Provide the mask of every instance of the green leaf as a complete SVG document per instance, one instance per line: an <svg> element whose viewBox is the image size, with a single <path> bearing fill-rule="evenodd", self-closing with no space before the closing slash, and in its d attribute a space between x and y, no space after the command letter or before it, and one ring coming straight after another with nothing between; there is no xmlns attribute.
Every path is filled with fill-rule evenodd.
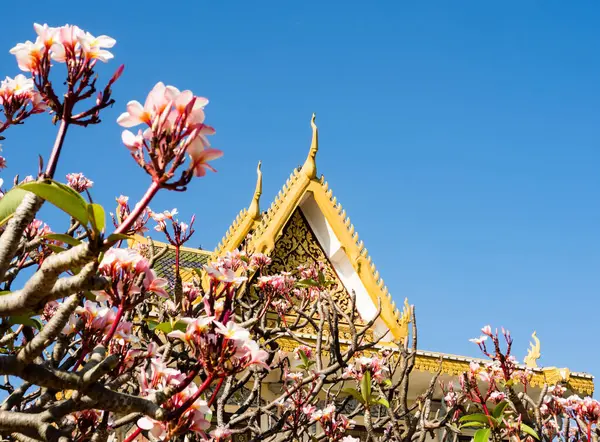
<svg viewBox="0 0 600 442"><path fill-rule="evenodd" d="M154 331L160 331L166 333L173 331L173 327L171 323L169 322L165 322L158 324L154 327Z"/></svg>
<svg viewBox="0 0 600 442"><path fill-rule="evenodd" d="M133 239L133 237L125 234L117 233L113 233L106 238L107 242L116 242L120 240L124 240L126 241L132 239Z"/></svg>
<svg viewBox="0 0 600 442"><path fill-rule="evenodd" d="M93 301L96 301L96 295L90 291L85 291L84 293L84 297Z"/></svg>
<svg viewBox="0 0 600 442"><path fill-rule="evenodd" d="M477 414L473 414L462 416L459 420L459 422L479 422L487 424L489 424L489 420L488 416L482 413L475 413Z"/></svg>
<svg viewBox="0 0 600 442"><path fill-rule="evenodd" d="M527 434L538 440L539 440L539 437L535 430L530 427L527 425L522 423L521 426L520 425L522 431Z"/></svg>
<svg viewBox="0 0 600 442"><path fill-rule="evenodd" d="M296 283L296 287L301 288L315 287L320 286L318 282L308 278L306 279L298 280Z"/></svg>
<svg viewBox="0 0 600 442"><path fill-rule="evenodd" d="M30 182L20 185L20 188L31 192L49 202L65 212L81 223L83 226L87 226L89 220L86 201L77 192L65 185L54 181L47 182Z"/></svg>
<svg viewBox="0 0 600 442"><path fill-rule="evenodd" d="M460 429L467 428L480 428L485 426L486 425L480 422L468 422L460 425Z"/></svg>
<svg viewBox="0 0 600 442"><path fill-rule="evenodd" d="M484 428L486 429L481 429L476 431L475 436L474 434L473 442L488 442L489 440L490 429L488 428Z"/></svg>
<svg viewBox="0 0 600 442"><path fill-rule="evenodd" d="M13 316L9 317L9 322L11 325L20 324L33 327L41 331L43 324L39 319L31 317L27 315L20 315L18 316Z"/></svg>
<svg viewBox="0 0 600 442"><path fill-rule="evenodd" d="M188 325L182 322L178 321L173 324L170 322L166 322L158 323L156 320L146 319L148 326L151 331L160 331L164 333L168 333L174 330L185 331Z"/></svg>
<svg viewBox="0 0 600 442"><path fill-rule="evenodd" d="M158 325L159 324L158 321L151 319L145 319L146 322L150 331L153 331Z"/></svg>
<svg viewBox="0 0 600 442"><path fill-rule="evenodd" d="M383 397L380 397L373 401L372 400L372 404L379 404L387 408L391 407L388 401L388 400Z"/></svg>
<svg viewBox="0 0 600 442"><path fill-rule="evenodd" d="M352 388L345 388L341 391L344 393L353 397L358 401L361 403L364 403L363 398L359 392L356 389Z"/></svg>
<svg viewBox="0 0 600 442"><path fill-rule="evenodd" d="M496 406L492 412L492 416L496 419L498 419L503 413L508 404L508 402L504 401L502 401Z"/></svg>
<svg viewBox="0 0 600 442"><path fill-rule="evenodd" d="M105 212L104 208L100 205L94 203L87 206L88 215L93 227L96 232L103 232L105 228L106 219Z"/></svg>
<svg viewBox="0 0 600 442"><path fill-rule="evenodd" d="M10 220L26 194L26 191L17 187L12 189L5 194L0 200L0 226L4 225L4 224Z"/></svg>
<svg viewBox="0 0 600 442"><path fill-rule="evenodd" d="M305 354L303 350L299 350L298 352L305 365L308 363L308 359Z"/></svg>
<svg viewBox="0 0 600 442"><path fill-rule="evenodd" d="M60 253L66 250L65 248L58 246L54 244L47 244L47 247L51 249L52 251L56 253Z"/></svg>
<svg viewBox="0 0 600 442"><path fill-rule="evenodd" d="M81 241L66 234L51 233L43 236L44 239L59 241L72 246L76 246L82 243L81 242Z"/></svg>
<svg viewBox="0 0 600 442"><path fill-rule="evenodd" d="M368 404L370 400L371 396L371 375L369 371L365 371L362 378L361 383L361 391L363 399L365 404Z"/></svg>

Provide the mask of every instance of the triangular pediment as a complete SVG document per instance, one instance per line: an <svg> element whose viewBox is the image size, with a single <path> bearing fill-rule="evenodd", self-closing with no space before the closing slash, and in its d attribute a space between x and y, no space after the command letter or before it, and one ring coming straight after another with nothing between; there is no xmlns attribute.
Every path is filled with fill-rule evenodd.
<svg viewBox="0 0 600 442"><path fill-rule="evenodd" d="M268 209L257 217L256 211L242 210L215 251L217 257L242 246L250 252L257 252L269 255L275 250L277 242L285 232L287 226L301 215L311 230L316 241L344 287L346 293L355 292L358 311L366 322L375 317L379 306L381 307L380 315L375 324L376 334L386 335L385 341L402 339L408 335L408 324L410 320L410 309L405 301L405 310L400 313L394 302L367 251L342 207L337 201L323 176L317 177L315 157L318 150L318 133L313 117L311 123L313 130L313 138L307 159L302 167L294 170ZM258 208L257 191L262 188L262 176L260 173L251 207ZM348 297L340 302L347 302Z"/></svg>
<svg viewBox="0 0 600 442"><path fill-rule="evenodd" d="M346 314L352 314L351 296L333 266L300 208L296 208L292 215L282 230L281 234L277 240L274 248L269 255L272 261L265 271L266 274L273 274L281 272L295 272L299 266L308 266L316 264L321 266L325 278L332 283L329 290L330 296Z"/></svg>

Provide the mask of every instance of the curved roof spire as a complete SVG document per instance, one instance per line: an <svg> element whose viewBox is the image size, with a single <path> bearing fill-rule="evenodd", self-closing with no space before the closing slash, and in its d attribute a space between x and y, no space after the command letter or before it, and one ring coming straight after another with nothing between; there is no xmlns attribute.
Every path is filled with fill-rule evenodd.
<svg viewBox="0 0 600 442"><path fill-rule="evenodd" d="M316 161L316 155L318 151L318 129L315 123L316 115L317 114L313 113L311 121L312 133L313 131L311 146L306 160L301 170L309 179L315 179L317 174Z"/></svg>
<svg viewBox="0 0 600 442"><path fill-rule="evenodd" d="M255 191L252 200L248 209L248 215L255 219L261 216L259 204L260 197L262 193L262 180L261 161L259 161L257 167L257 179Z"/></svg>

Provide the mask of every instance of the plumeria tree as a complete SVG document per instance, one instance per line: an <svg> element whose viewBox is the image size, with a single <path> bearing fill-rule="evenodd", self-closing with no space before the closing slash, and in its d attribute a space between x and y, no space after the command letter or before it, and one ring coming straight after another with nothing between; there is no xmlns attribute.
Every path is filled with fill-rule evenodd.
<svg viewBox="0 0 600 442"><path fill-rule="evenodd" d="M432 402L440 390L437 374L416 401L408 399L410 375L416 362L417 330L413 308L411 339L383 347L374 331L378 313L370 321L360 320L353 294L349 311L339 307L330 295L332 287L318 263L301 266L293 272L269 274L270 257L241 250L229 253L197 271L191 280L181 281L180 250L193 234L194 217L187 223L177 221L177 211L152 211L149 206L158 191L184 191L191 180L215 169L208 163L222 155L206 139L216 131L205 123L206 99L159 82L149 93L144 103L130 101L116 123L124 127L122 141L135 162L149 177L147 191L134 205L126 196L119 196L109 225L104 208L92 200L93 182L78 172L69 174L62 180L55 176L69 128L99 124L102 111L113 104L112 89L124 70L120 66L102 88L95 71L96 63L110 61L115 40L106 36L96 37L71 24L57 28L35 24L36 40L20 43L11 50L22 73L0 83L1 134L38 114L50 115L57 128L56 139L41 164L37 176L14 180L12 187L2 191L0 201L0 374L4 375L4 399L0 409L0 432L5 439L24 441L191 440L227 441L243 436L252 441L357 441L352 428L362 424L366 441L420 441L437 432L445 441L475 429L478 440L528 437L569 440L597 440L598 403L590 399L562 398L564 387L553 386L534 399L516 388L527 385L527 373L518 369L510 355L511 339L505 334L508 350L501 350L498 336L487 327L477 343L491 360L488 365L472 365L458 386L443 385L446 409L433 414ZM131 238L148 232L148 222L165 235L176 256L174 283L157 275L153 267L168 249L151 242L130 246ZM54 230L36 217L44 204L54 205L64 213L65 228ZM284 341L293 343L293 352L281 346ZM494 342L488 353L485 340ZM349 330L342 340L341 326ZM7 163L0 157L0 169Z"/></svg>
<svg viewBox="0 0 600 442"><path fill-rule="evenodd" d="M460 386L456 391L453 385L448 385L444 399L447 406L453 413L452 417L457 426L449 425L448 428L454 430L474 430L474 440L479 441L527 440L560 441L582 441L589 442L599 440L600 434L598 423L600 416L600 402L589 397L583 398L576 395L565 396L567 389L564 385L546 385L534 395L530 386L532 371L518 366L512 351L513 340L509 332L503 329L499 332L488 325L482 328L482 335L472 340L490 361L482 364L474 362L470 364L470 370L460 377Z"/></svg>
<svg viewBox="0 0 600 442"><path fill-rule="evenodd" d="M36 40L18 44L11 51L24 74L6 78L0 85L1 133L37 114L50 115L57 126L57 136L36 177L17 180L0 198L0 303L2 355L0 361L6 395L0 411L0 432L7 438L25 441L42 440L173 439L185 436L220 441L242 432L258 440L277 439L282 430L302 438L317 420L322 423L324 439L339 440L352 423L340 413L324 412L318 417L312 413L325 385L339 383L344 369L357 354L375 346L378 342L364 339L376 318L352 330L350 343L340 344L338 330L340 320L352 324L357 315L355 305L350 314L339 309L328 295L328 283L318 267L302 267L294 273L263 275L270 258L260 254L231 253L199 272L193 282L182 283L177 260L175 286L157 275L152 267L164 251L152 247L126 248L133 234L143 234L151 218L177 252L193 233L193 218L189 225L175 220L176 212L153 212L149 206L158 191L184 191L193 178L204 176L221 152L210 147L207 137L215 131L204 122L206 99L158 82L142 104L131 100L116 122L125 128L121 139L137 165L150 176L144 196L132 206L126 196L119 197L112 217L114 228L107 225L105 209L92 201L93 182L79 173L70 173L62 183L55 175L70 127L99 124L102 111L113 104L112 88L124 71L121 65L102 88L95 71L96 63L110 61L115 40L106 36L96 37L71 24L57 28L35 24ZM296 332L309 327L317 338L312 342L314 359L308 349L295 355L306 359L304 371L291 370L290 359L278 344L283 337L302 343ZM53 230L36 217L44 204L54 205L65 213L65 229ZM263 380L280 372L280 391L268 402L262 395ZM290 403L303 404L305 413L292 423ZM234 399L245 390L244 399Z"/></svg>

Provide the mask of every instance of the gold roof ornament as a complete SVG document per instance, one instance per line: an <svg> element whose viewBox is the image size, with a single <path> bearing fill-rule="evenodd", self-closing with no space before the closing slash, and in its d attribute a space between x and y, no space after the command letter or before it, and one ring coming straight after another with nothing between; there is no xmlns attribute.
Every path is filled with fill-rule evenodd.
<svg viewBox="0 0 600 442"><path fill-rule="evenodd" d="M295 168L266 211L260 212L259 202L262 192L262 174L260 162L257 168L257 179L254 193L248 209L243 209L231 225L214 253L203 250L193 250L202 262L181 265L182 276L191 278L195 274L189 269L201 267L203 262L214 259L238 248L244 243L250 253L261 252L270 255L274 252L276 242L284 236L285 230L308 197L312 198L311 209L318 207L330 230L335 236L349 263L374 305L381 303L381 320L390 331L392 339L387 338L378 345L379 349L388 349L392 340L401 341L409 335L413 308L405 298L402 312L397 308L371 257L342 206L337 200L323 176L317 177L316 157L318 150L318 133L314 113L311 120L312 138L309 152L302 167ZM566 368L559 369L555 367L537 368L537 361L540 357L540 342L535 332L523 366L519 366L520 371L530 367L532 374L530 386L540 387L564 382L566 386L576 392L591 395L594 391L593 377L585 373L571 372ZM436 373L440 370L440 357L442 361L441 373L452 376L458 376L468 370L471 362L485 363L482 359L469 358L442 353L418 351L414 362L416 371ZM292 352L299 343L292 339L282 338L281 347ZM163 257L164 267L172 271L172 262ZM171 248L168 244L156 242L154 246ZM146 242L145 238L136 237L135 241ZM303 335L303 339L311 339L310 335ZM160 277L167 270L161 270Z"/></svg>
<svg viewBox="0 0 600 442"><path fill-rule="evenodd" d="M403 336L407 337L409 334L409 325L412 321L412 307L413 306L409 305L408 298L405 298L404 303L404 307L400 317L399 321Z"/></svg>
<svg viewBox="0 0 600 442"><path fill-rule="evenodd" d="M254 219L258 219L261 215L259 203L262 192L262 180L261 161L259 161L257 167L257 180L254 194L250 205L248 209L248 215Z"/></svg>
<svg viewBox="0 0 600 442"><path fill-rule="evenodd" d="M327 221L345 253L347 258L375 306L382 302L381 319L389 329L394 340L404 339L405 334L400 322L401 314L363 243L342 206L336 199L323 176L317 177L316 156L319 148L318 139L318 129L315 122L316 114L311 117L312 139L308 155L302 167L294 170L269 207L254 225L251 236L246 245L250 253L260 252L269 255L274 249L277 241L295 211L299 207L305 196L310 195ZM238 248L246 236L241 236L236 232L251 232L234 226L234 234L229 233L217 250L219 255ZM235 237L236 241L231 240Z"/></svg>
<svg viewBox="0 0 600 442"><path fill-rule="evenodd" d="M306 160L302 168L302 172L310 179L314 179L317 175L316 160L316 155L318 151L318 129L315 122L316 118L316 113L313 113L311 118L312 136L311 146Z"/></svg>
<svg viewBox="0 0 600 442"><path fill-rule="evenodd" d="M537 337L536 333L534 330L532 337L535 343L530 343L530 348L528 351L528 353L524 359L525 364L529 368L538 368L537 360L541 357L541 348L540 341Z"/></svg>
<svg viewBox="0 0 600 442"><path fill-rule="evenodd" d="M255 226L262 216L259 203L262 192L262 180L261 161L259 161L257 167L257 180L254 194L248 209L243 209L237 216L214 251L214 253L217 257L222 255L237 248Z"/></svg>
<svg viewBox="0 0 600 442"><path fill-rule="evenodd" d="M544 379L548 385L556 385L562 382L567 383L570 381L571 374L569 368L564 368L560 369L556 367L548 367L543 369Z"/></svg>

